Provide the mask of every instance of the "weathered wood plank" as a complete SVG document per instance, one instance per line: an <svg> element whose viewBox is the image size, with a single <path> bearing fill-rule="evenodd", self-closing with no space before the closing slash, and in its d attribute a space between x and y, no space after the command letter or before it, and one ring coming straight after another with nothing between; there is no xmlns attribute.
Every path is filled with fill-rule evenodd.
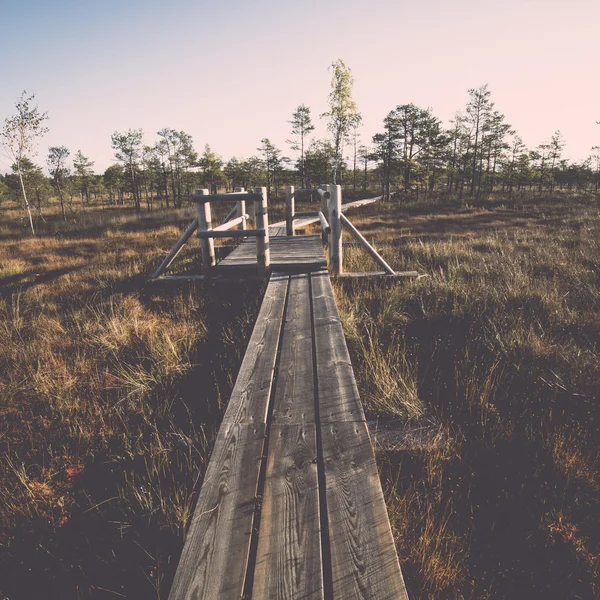
<svg viewBox="0 0 600 600"><path fill-rule="evenodd" d="M364 420L364 413L359 396L347 347L329 276L326 272L311 274L317 368L318 390L321 423Z"/></svg>
<svg viewBox="0 0 600 600"><path fill-rule="evenodd" d="M315 424L278 425L271 427L268 459L252 597L259 600L276 599L323 599L323 589L318 482L317 477Z"/></svg>
<svg viewBox="0 0 600 600"><path fill-rule="evenodd" d="M237 599L241 597L245 579L253 524L260 464L264 442L265 425L261 423L254 425L235 423L222 423L200 493L170 594L169 600L208 600Z"/></svg>
<svg viewBox="0 0 600 600"><path fill-rule="evenodd" d="M266 423L268 404L271 390L276 357L288 284L289 276L282 274L272 274L266 290L259 314L241 366L222 423Z"/></svg>
<svg viewBox="0 0 600 600"><path fill-rule="evenodd" d="M287 237L274 237L270 239L271 266L272 270L288 266L305 266L309 268L320 268L326 266L325 254L319 236L303 236ZM244 241L238 247L219 263L219 268L249 268L257 265L255 244L251 241Z"/></svg>
<svg viewBox="0 0 600 600"><path fill-rule="evenodd" d="M277 383L274 396L273 424L288 424L315 423L314 388L312 332L310 312L310 299L308 273L291 276L289 287L289 296L282 337Z"/></svg>
<svg viewBox="0 0 600 600"><path fill-rule="evenodd" d="M406 590L397 556L373 451L370 441L367 426L364 421L328 423L321 426L326 487L327 511L332 568L333 599L408 600Z"/></svg>

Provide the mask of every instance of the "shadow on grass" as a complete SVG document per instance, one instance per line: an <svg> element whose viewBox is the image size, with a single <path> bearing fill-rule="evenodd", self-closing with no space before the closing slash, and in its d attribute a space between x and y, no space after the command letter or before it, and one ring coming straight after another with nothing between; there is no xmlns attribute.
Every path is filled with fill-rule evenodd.
<svg viewBox="0 0 600 600"><path fill-rule="evenodd" d="M81 472L73 482L74 498L70 514L64 523L49 523L40 519L17 522L4 536L0 549L0 593L13 600L49 599L110 598L146 599L167 597L183 545L183 534L156 506L136 507L122 493L127 478L145 486L147 456L123 457L118 440L111 440L107 448L89 457ZM128 414L127 430L143 438L157 434L171 441L169 455L163 459L170 466L160 474L160 488L165 491L165 498L178 489L199 491L207 461L260 304L264 283L238 284L235 294L221 286L186 286L191 293L204 294L202 317L207 326L207 333L194 350L193 367L166 388L152 390L143 397L157 420L150 430L139 413ZM144 285L144 278L136 277L122 281L103 295L136 293L145 306L160 312L165 297L174 291L173 285L163 288Z"/></svg>

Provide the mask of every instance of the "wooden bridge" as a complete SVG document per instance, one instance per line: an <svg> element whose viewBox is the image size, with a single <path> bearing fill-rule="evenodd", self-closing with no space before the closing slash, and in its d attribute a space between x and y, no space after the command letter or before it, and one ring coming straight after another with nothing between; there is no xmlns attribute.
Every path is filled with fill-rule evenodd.
<svg viewBox="0 0 600 600"><path fill-rule="evenodd" d="M215 273L240 273L254 268L270 276L262 305L214 446L170 594L170 600L231 599L407 599L381 487L377 467L328 272L321 238L328 240L330 251L336 240L327 237L341 231L341 219L323 202L329 221L322 210L296 218L288 189L287 223L269 227L264 188L249 197L256 202L256 230L235 229L256 237L256 243L246 239L217 266L209 232L232 231L210 227L210 201L224 198L197 193L198 223L206 278ZM293 236L295 218L322 222L322 236ZM238 217L234 226L247 224L240 194L236 199ZM339 193L339 189L321 196L326 201Z"/></svg>

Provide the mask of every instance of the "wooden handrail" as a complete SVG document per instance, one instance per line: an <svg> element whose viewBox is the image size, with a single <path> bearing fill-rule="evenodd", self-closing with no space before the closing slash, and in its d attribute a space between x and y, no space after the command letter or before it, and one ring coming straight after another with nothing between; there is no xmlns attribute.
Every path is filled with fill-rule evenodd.
<svg viewBox="0 0 600 600"><path fill-rule="evenodd" d="M191 197L192 201L196 203L203 203L215 201L238 201L243 198L246 201L260 201L262 198L262 194L242 192L233 192L235 193L219 194L205 194L207 195L193 194Z"/></svg>
<svg viewBox="0 0 600 600"><path fill-rule="evenodd" d="M232 238L255 237L266 237L267 233L265 229L230 230L219 230L215 228L210 230L203 231L199 231L197 235L200 239L223 238Z"/></svg>

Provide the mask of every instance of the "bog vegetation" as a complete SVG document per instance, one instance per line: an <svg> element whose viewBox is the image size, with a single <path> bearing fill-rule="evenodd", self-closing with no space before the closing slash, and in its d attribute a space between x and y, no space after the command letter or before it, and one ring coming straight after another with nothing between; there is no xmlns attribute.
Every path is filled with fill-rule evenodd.
<svg viewBox="0 0 600 600"><path fill-rule="evenodd" d="M369 419L395 539L411 599L592 598L600 596L600 436L600 255L599 154L579 164L565 160L559 131L535 149L528 149L494 106L487 86L468 91L466 107L447 128L428 110L407 103L392 110L367 148L360 140L361 119L351 95L352 77L340 60L334 65L328 119L329 140L313 140L310 108L301 104L292 116L290 145L299 155L294 165L265 137L255 157L224 161L207 146L200 154L186 132L161 128L153 145L146 145L141 131L115 132L111 139L117 163L98 174L90 157L61 146L48 149L46 175L35 159L35 149L44 133L45 116L25 94L2 131L3 147L13 152L13 170L0 178L0 598L166 598L210 452L257 313L264 283L162 287L145 281L193 216L186 197L197 187L219 191L268 184L273 218L281 214L283 185L313 186L337 178L347 199L383 194L383 199L352 218L396 271L417 270L422 276L409 282L335 281L335 289L361 393ZM375 271L368 258L347 239L345 270ZM199 268L199 254L193 245L178 259L182 269Z"/></svg>

